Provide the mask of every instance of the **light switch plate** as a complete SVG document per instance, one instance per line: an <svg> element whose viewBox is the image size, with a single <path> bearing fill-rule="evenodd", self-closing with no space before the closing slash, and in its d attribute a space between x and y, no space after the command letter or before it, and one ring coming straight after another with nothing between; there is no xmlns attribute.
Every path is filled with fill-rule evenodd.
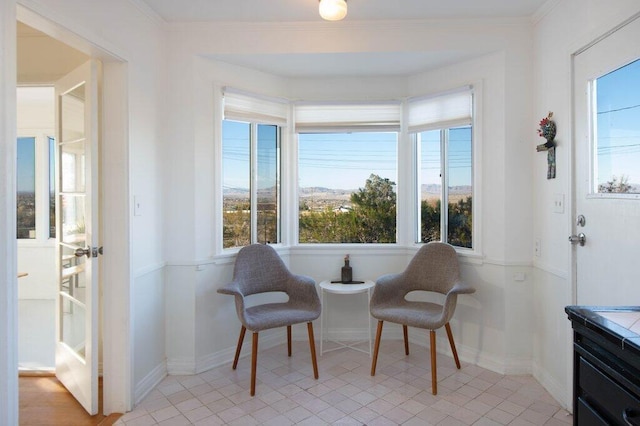
<svg viewBox="0 0 640 426"><path fill-rule="evenodd" d="M564 213L564 205L565 203L564 198L564 194L555 194L554 197L554 212L557 213Z"/></svg>
<svg viewBox="0 0 640 426"><path fill-rule="evenodd" d="M133 203L133 210L134 216L142 216L142 204L141 200L139 196L134 196Z"/></svg>

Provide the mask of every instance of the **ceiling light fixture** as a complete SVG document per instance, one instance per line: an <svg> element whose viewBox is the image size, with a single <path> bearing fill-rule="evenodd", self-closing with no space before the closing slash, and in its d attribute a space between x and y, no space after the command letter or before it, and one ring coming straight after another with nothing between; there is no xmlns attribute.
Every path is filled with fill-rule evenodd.
<svg viewBox="0 0 640 426"><path fill-rule="evenodd" d="M322 18L329 21L335 21L342 20L347 14L347 0L319 0L319 13Z"/></svg>

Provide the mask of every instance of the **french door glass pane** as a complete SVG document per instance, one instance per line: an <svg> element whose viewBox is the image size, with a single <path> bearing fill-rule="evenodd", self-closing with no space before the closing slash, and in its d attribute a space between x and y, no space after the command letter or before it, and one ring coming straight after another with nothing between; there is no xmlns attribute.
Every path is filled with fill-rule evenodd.
<svg viewBox="0 0 640 426"><path fill-rule="evenodd" d="M62 221L62 242L83 248L85 247L86 234L85 219L85 201L86 197L83 195L62 195L60 200L63 208L61 209Z"/></svg>
<svg viewBox="0 0 640 426"><path fill-rule="evenodd" d="M595 100L595 130L596 188L597 193L640 193L640 59L596 79L594 86Z"/></svg>
<svg viewBox="0 0 640 426"><path fill-rule="evenodd" d="M72 298L64 296L60 298L62 306L61 308L62 316L61 341L71 348L77 354L84 359L86 342L85 333L85 326L86 310L84 304L80 303Z"/></svg>
<svg viewBox="0 0 640 426"><path fill-rule="evenodd" d="M61 192L85 192L84 174L85 160L85 145L84 140L78 140L75 142L61 144L60 148L61 152L61 165L62 169L61 178Z"/></svg>
<svg viewBox="0 0 640 426"><path fill-rule="evenodd" d="M48 137L49 153L49 238L56 238L56 218L55 211L56 201L55 194L56 158L56 154L55 139L51 137Z"/></svg>

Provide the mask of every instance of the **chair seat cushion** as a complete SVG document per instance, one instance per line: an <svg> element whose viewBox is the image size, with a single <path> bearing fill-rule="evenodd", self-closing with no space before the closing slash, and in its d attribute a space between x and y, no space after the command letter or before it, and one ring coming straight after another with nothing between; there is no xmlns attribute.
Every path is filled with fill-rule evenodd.
<svg viewBox="0 0 640 426"><path fill-rule="evenodd" d="M290 302L283 303L273 303L258 305L245 309L243 316L245 327L251 331L258 331L300 323L310 322L316 319L320 316L320 309L313 309L306 306Z"/></svg>
<svg viewBox="0 0 640 426"><path fill-rule="evenodd" d="M375 319L392 322L419 328L434 330L443 326L446 321L442 317L443 309L442 305L428 302L424 302L408 301L404 301L392 304L381 304L371 307L371 314Z"/></svg>

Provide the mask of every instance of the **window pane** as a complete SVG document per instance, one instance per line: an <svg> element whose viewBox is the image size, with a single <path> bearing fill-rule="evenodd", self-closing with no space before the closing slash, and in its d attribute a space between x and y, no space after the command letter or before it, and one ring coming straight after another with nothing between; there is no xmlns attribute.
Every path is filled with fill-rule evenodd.
<svg viewBox="0 0 640 426"><path fill-rule="evenodd" d="M421 242L441 241L441 205L442 183L441 170L441 130L433 130L420 133L420 171L421 227Z"/></svg>
<svg viewBox="0 0 640 426"><path fill-rule="evenodd" d="M33 239L37 236L35 234L36 212L35 189L35 137L20 137L17 141L17 238L22 239Z"/></svg>
<svg viewBox="0 0 640 426"><path fill-rule="evenodd" d="M51 137L48 137L49 153L49 238L56 238L56 226L55 205L56 201L55 196L56 155L55 146L55 139Z"/></svg>
<svg viewBox="0 0 640 426"><path fill-rule="evenodd" d="M596 80L596 139L595 143L597 164L597 192L604 193L640 193L640 59L630 64L601 77Z"/></svg>
<svg viewBox="0 0 640 426"><path fill-rule="evenodd" d="M454 246L472 248L472 152L471 127L449 129L448 135L448 212L447 241Z"/></svg>
<svg viewBox="0 0 640 426"><path fill-rule="evenodd" d="M257 132L258 133L257 142L257 242L262 243L275 243L279 242L279 207L279 136L278 127L274 125L257 125Z"/></svg>
<svg viewBox="0 0 640 426"><path fill-rule="evenodd" d="M250 244L250 225L251 221L250 212L250 124L246 123L224 120L222 130L223 193L223 248L244 246Z"/></svg>
<svg viewBox="0 0 640 426"><path fill-rule="evenodd" d="M396 202L395 181L397 173L397 132L381 132L361 133L299 134L299 243L392 243L396 241Z"/></svg>

